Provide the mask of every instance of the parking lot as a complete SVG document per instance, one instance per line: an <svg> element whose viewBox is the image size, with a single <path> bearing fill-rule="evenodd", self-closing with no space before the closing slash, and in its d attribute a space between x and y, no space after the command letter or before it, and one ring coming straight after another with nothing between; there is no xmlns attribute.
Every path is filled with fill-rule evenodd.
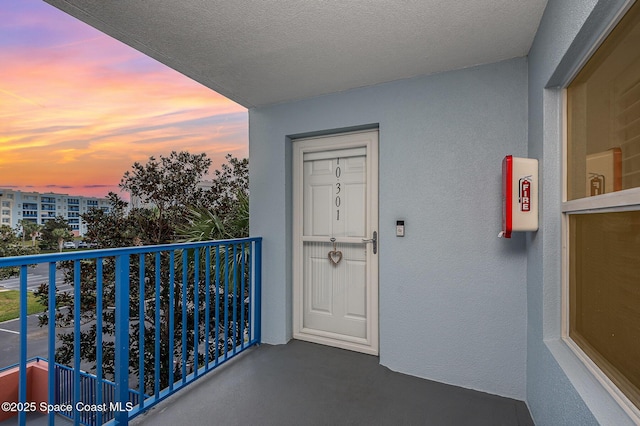
<svg viewBox="0 0 640 426"><path fill-rule="evenodd" d="M48 283L48 264L38 264L34 267L28 269L27 286L28 291L35 291L44 283ZM0 290L4 289L9 290L20 290L20 278L16 277L12 278L0 281ZM65 292L70 291L74 288L72 286L64 283L64 278L62 272L58 270L56 273L56 285L59 292Z"/></svg>

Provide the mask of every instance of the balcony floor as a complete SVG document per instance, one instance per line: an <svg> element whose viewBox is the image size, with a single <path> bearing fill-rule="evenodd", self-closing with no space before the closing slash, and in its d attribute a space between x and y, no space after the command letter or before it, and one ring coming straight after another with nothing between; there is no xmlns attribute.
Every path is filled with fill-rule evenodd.
<svg viewBox="0 0 640 426"><path fill-rule="evenodd" d="M426 380L394 372L380 365L377 357L294 340L285 345L276 346L264 345L250 350L133 420L132 425L214 424L219 425L419 425L534 425L524 402Z"/></svg>

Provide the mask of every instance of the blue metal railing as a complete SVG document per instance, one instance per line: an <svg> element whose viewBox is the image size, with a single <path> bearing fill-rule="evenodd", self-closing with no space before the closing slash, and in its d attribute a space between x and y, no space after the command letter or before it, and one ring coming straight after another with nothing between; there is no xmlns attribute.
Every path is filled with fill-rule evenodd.
<svg viewBox="0 0 640 426"><path fill-rule="evenodd" d="M48 306L48 358L56 361L56 327L65 316L72 331L62 336L68 350L64 354L73 371L92 370L98 383L113 383L113 394L102 385L93 386L91 392L86 391L82 374L72 374L72 384L65 385L73 409L68 414L75 424L128 424L129 420L246 349L260 342L261 292L261 237L230 240L107 249L28 256L0 258L0 267L20 267L20 319L19 402L27 403L27 299L28 265L49 263ZM62 389L56 368L48 368L48 401L55 401ZM56 292L56 268L64 269L68 281L73 283L73 294L66 296ZM112 414L98 409L89 419L82 414L90 408L86 406L115 408ZM25 425L26 412L19 412L19 423ZM49 424L53 425L56 412L49 412ZM68 306L60 307L59 301L65 301Z"/></svg>
<svg viewBox="0 0 640 426"><path fill-rule="evenodd" d="M78 372L67 366L55 364L55 405L61 409L56 413L74 421L74 410L65 409L69 407L74 407L73 400L75 393L75 377L77 373L80 377L79 381L80 387L80 399L83 404L82 408L88 407L97 409L87 409L79 410L79 420L80 424L93 426L102 424L113 419L117 411L140 405L141 396L138 391L129 389L127 402L119 405L115 399L115 383L106 379L100 380L95 376L82 371ZM97 396L100 392L102 396L102 404L97 404ZM99 411L103 417L99 423ZM148 395L143 395L142 399L148 398Z"/></svg>
<svg viewBox="0 0 640 426"><path fill-rule="evenodd" d="M79 370L80 380L81 403L88 407L99 407L96 403L96 397L99 385L103 394L103 423L113 419L116 409L112 409L120 406L115 401L113 397L115 393L115 383L106 379L100 380L94 375ZM75 378L76 373L72 368L52 362L55 372L55 398L52 403L57 409L56 413L70 420L74 421L73 401ZM79 417L80 424L93 426L97 425L97 410L80 410ZM129 406L133 407L139 404L140 396L138 391L129 389ZM38 356L27 359L27 364L36 363L43 363L49 366L48 360ZM19 367L18 363L0 368L0 373ZM148 399L148 394L143 396ZM125 410L128 405L124 405Z"/></svg>

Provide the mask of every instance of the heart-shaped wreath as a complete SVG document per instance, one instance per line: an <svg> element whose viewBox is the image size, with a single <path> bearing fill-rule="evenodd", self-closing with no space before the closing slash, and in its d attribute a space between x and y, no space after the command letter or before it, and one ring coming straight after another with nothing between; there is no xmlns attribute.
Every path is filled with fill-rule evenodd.
<svg viewBox="0 0 640 426"><path fill-rule="evenodd" d="M328 257L331 263L335 266L342 260L342 256L343 256L341 251L333 250L328 252Z"/></svg>

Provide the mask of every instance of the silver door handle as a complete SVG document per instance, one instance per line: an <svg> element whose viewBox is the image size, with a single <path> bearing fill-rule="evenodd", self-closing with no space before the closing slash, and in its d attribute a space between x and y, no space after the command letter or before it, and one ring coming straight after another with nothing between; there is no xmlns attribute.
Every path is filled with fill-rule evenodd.
<svg viewBox="0 0 640 426"><path fill-rule="evenodd" d="M377 254L377 231L374 231L373 233L373 237L370 239L362 239L362 242L365 243L372 243L373 245L373 254Z"/></svg>

